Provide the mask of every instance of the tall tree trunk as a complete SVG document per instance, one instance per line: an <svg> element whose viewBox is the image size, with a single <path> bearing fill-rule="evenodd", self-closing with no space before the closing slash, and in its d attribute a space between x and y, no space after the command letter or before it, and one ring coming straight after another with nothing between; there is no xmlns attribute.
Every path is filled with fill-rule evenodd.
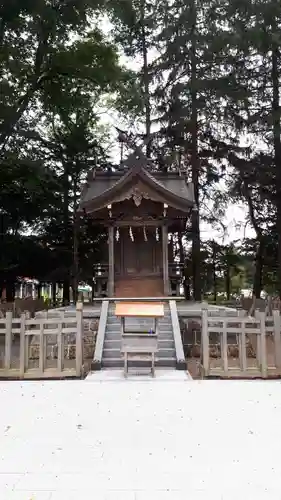
<svg viewBox="0 0 281 500"><path fill-rule="evenodd" d="M73 204L74 219L73 230L73 286L72 284L73 292L73 300L74 304L77 302L78 298L79 264L78 247L79 225L79 217L77 213L77 197L78 181L76 177L73 180L74 199Z"/></svg>
<svg viewBox="0 0 281 500"><path fill-rule="evenodd" d="M56 282L53 282L52 285L52 289L51 287L52 293L51 291L52 297L52 301L53 307L56 307L57 303L56 289L57 285Z"/></svg>
<svg viewBox="0 0 281 500"><path fill-rule="evenodd" d="M70 304L70 279L68 275L63 281L63 305L66 306Z"/></svg>
<svg viewBox="0 0 281 500"><path fill-rule="evenodd" d="M63 181L64 196L63 203L63 210L64 232L65 261L66 274L63 281L63 305L68 305L70 302L70 268L71 264L70 259L71 252L70 231L69 208L69 178L68 165L67 162L64 166Z"/></svg>
<svg viewBox="0 0 281 500"><path fill-rule="evenodd" d="M192 171L192 180L194 188L194 194L196 207L192 212L192 257L193 279L193 294L196 301L201 301L201 286L200 263L200 234L199 201L199 181L200 165L198 151L198 112L197 89L197 66L196 43L196 29L197 17L195 0L193 0L192 16L193 16L192 26L191 53L191 98L192 102L191 129L191 143L192 151L191 155Z"/></svg>
<svg viewBox="0 0 281 500"><path fill-rule="evenodd" d="M230 267L228 263L226 265L225 279L226 295L227 301L230 301L231 289L231 282L230 271Z"/></svg>
<svg viewBox="0 0 281 500"><path fill-rule="evenodd" d="M255 271L253 285L253 294L256 298L260 298L263 284L263 277L264 255L264 246L263 239L260 239L258 243L258 248L256 253L255 264Z"/></svg>
<svg viewBox="0 0 281 500"><path fill-rule="evenodd" d="M6 281L6 301L9 302L13 302L15 299L15 283L13 279L10 279Z"/></svg>
<svg viewBox="0 0 281 500"><path fill-rule="evenodd" d="M253 288L253 294L259 299L262 289L263 280L264 246L264 235L262 230L257 221L250 191L248 186L247 179L244 179L244 184L243 188L244 194L248 204L250 220L253 227L256 233L257 240L258 246L256 253L255 262L255 270Z"/></svg>
<svg viewBox="0 0 281 500"><path fill-rule="evenodd" d="M213 249L212 264L213 282L213 291L214 301L216 304L217 300L217 283L216 266L216 251L215 246L214 244Z"/></svg>
<svg viewBox="0 0 281 500"><path fill-rule="evenodd" d="M272 85L273 89L272 108L273 133L274 141L274 158L276 173L276 197L277 219L278 247L278 285L279 295L281 299L281 141L280 137L281 133L280 116L280 106L279 77L279 73L278 66L280 62L280 52L278 46L274 46L272 52Z"/></svg>
<svg viewBox="0 0 281 500"><path fill-rule="evenodd" d="M0 18L0 46L2 49L4 40L5 34L6 22L7 21L2 18L1 20Z"/></svg>
<svg viewBox="0 0 281 500"><path fill-rule="evenodd" d="M66 277L63 282L63 305L66 306L70 304L70 278L68 277Z"/></svg>
<svg viewBox="0 0 281 500"><path fill-rule="evenodd" d="M150 80L148 62L147 37L146 33L145 18L145 14L146 0L142 0L140 5L141 25L141 42L142 46L143 68L143 91L145 110L145 114L146 136L147 140L146 149L146 156L150 158L151 152L151 142L150 138L151 132L151 111L150 94L150 90L149 86Z"/></svg>
<svg viewBox="0 0 281 500"><path fill-rule="evenodd" d="M189 301L191 300L190 277L187 275L185 275L184 282L184 296L187 301Z"/></svg>

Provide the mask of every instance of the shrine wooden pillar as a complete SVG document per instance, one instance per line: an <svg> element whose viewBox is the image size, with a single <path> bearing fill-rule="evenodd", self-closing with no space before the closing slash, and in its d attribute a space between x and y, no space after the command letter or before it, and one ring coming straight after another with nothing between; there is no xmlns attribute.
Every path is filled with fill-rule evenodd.
<svg viewBox="0 0 281 500"><path fill-rule="evenodd" d="M108 272L108 296L113 298L114 294L114 227L109 225L108 230L108 265L109 263Z"/></svg>
<svg viewBox="0 0 281 500"><path fill-rule="evenodd" d="M163 275L164 291L164 295L168 297L170 289L169 283L169 279L168 260L168 229L166 225L162 225L162 246L163 266Z"/></svg>

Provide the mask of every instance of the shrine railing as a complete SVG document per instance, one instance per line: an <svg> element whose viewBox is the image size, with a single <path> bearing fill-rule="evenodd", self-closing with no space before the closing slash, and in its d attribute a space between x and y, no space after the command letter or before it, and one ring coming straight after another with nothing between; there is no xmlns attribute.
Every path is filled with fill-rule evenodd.
<svg viewBox="0 0 281 500"><path fill-rule="evenodd" d="M175 279L177 278L180 279L183 277L184 264L183 263L179 263L169 262L168 265L169 277ZM94 278L99 279L108 278L108 274L109 268L108 264L95 264L93 268Z"/></svg>

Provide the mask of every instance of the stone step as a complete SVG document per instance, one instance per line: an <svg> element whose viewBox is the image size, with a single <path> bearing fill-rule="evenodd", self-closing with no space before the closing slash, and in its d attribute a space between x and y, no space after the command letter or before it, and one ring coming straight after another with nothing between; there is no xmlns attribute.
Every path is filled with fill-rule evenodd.
<svg viewBox="0 0 281 500"><path fill-rule="evenodd" d="M118 333L121 337L121 330L118 326L116 327L109 327L107 326L106 328L105 335L113 333L117 334ZM173 331L171 326L170 328L160 329L158 331L158 335L172 335L173 337ZM139 334L137 333L144 334L149 334L149 331L144 329L143 331L132 329L133 330L128 333L134 333Z"/></svg>
<svg viewBox="0 0 281 500"><path fill-rule="evenodd" d="M162 359L167 358L174 358L176 354L175 353L175 349L173 348L159 348L157 352L157 357ZM120 356L121 358L121 353L120 348L114 348L116 349L110 348L108 349L104 348L103 353L103 359L113 358L117 358Z"/></svg>
<svg viewBox="0 0 281 500"><path fill-rule="evenodd" d="M112 333L117 335L118 333L121 338L121 332L120 328L107 328L105 334L106 337L108 334L112 334ZM173 333L172 328L164 330L160 330L159 329L158 334L159 337L163 335L165 336L169 336L173 337ZM147 334L148 336L149 332L147 331L142 332L134 331L129 333L133 333L138 334L138 333Z"/></svg>
<svg viewBox="0 0 281 500"><path fill-rule="evenodd" d="M116 339L108 340L106 339L104 343L104 349L120 349L121 347L121 338L114 338ZM171 337L171 339L163 339L159 338L158 341L158 345L160 349L163 348L174 348L174 341Z"/></svg>
<svg viewBox="0 0 281 500"><path fill-rule="evenodd" d="M120 350L121 346L121 322L120 318L116 317L114 313L115 309L114 305L110 306L107 321L106 331L102 359L102 368L123 368L124 361ZM159 332L158 343L159 349L156 355L156 366L171 368L172 369L176 367L176 354L169 306L165 305L165 316L159 320ZM127 326L132 325L133 329L138 330L142 324L143 329L148 331L154 322L146 318L141 319L135 318L129 318L125 321ZM136 359L129 361L129 368L150 368L150 360Z"/></svg>
<svg viewBox="0 0 281 500"><path fill-rule="evenodd" d="M134 318L130 318L130 320L126 320L125 323L126 324L139 324L154 325L154 321L139 321L138 319ZM121 322L118 318L110 317L112 318L107 318L107 324L121 324ZM160 325L165 324L171 324L171 319L167 318L165 318L157 323Z"/></svg>
<svg viewBox="0 0 281 500"><path fill-rule="evenodd" d="M130 325L131 325L135 328L145 327L148 331L151 327L152 328L155 326L153 324L149 324L147 325L143 323L139 323L135 322L137 323L126 323L126 328ZM107 321L106 328L111 327L109 328L116 327L121 328L121 323L120 323L117 321ZM167 321L164 323L159 324L159 328L162 329L168 328L172 328L172 323L169 321Z"/></svg>
<svg viewBox="0 0 281 500"><path fill-rule="evenodd" d="M111 358L103 359L102 362L102 368L123 368L124 366L124 362L122 358L121 357L119 358ZM162 358L160 359L156 359L155 364L155 366L170 367L176 368L176 359L174 358ZM132 368L136 367L149 367L151 366L151 362L147 360L137 360L133 361L133 360L128 362L128 366Z"/></svg>
<svg viewBox="0 0 281 500"><path fill-rule="evenodd" d="M149 331L152 327L153 329L154 325L148 325L142 324L132 323L130 324L126 324L125 327L127 329L131 327L134 329L139 329L139 330L143 329ZM115 328L120 330L121 332L121 324L119 323L107 323L106 328L111 328L109 329ZM172 323L164 323L166 324L159 325L159 330L170 330L172 327Z"/></svg>
<svg viewBox="0 0 281 500"><path fill-rule="evenodd" d="M132 319L130 321L126 321L125 324L127 325L131 324L136 325L146 325L150 326L154 325L154 322L136 321L138 320ZM107 324L117 324L121 325L121 321L115 318L111 318L107 320ZM172 324L172 321L168 319L166 319L158 323L159 326L163 325Z"/></svg>
<svg viewBox="0 0 281 500"><path fill-rule="evenodd" d="M108 332L108 330L105 335L105 341L114 340L120 340L121 342L121 335L119 330L115 330L117 331L112 331ZM172 331L168 332L160 332L158 338L159 341L164 340L174 340Z"/></svg>

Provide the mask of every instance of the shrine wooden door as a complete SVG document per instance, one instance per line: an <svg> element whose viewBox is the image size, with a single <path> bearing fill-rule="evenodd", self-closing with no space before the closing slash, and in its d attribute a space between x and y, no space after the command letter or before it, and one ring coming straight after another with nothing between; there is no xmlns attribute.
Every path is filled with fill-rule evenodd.
<svg viewBox="0 0 281 500"><path fill-rule="evenodd" d="M119 240L115 245L115 268L117 276L123 277L125 278L141 276L160 276L162 271L162 248L160 238L157 234L155 228L145 228L141 226L140 227L122 228L119 235Z"/></svg>

